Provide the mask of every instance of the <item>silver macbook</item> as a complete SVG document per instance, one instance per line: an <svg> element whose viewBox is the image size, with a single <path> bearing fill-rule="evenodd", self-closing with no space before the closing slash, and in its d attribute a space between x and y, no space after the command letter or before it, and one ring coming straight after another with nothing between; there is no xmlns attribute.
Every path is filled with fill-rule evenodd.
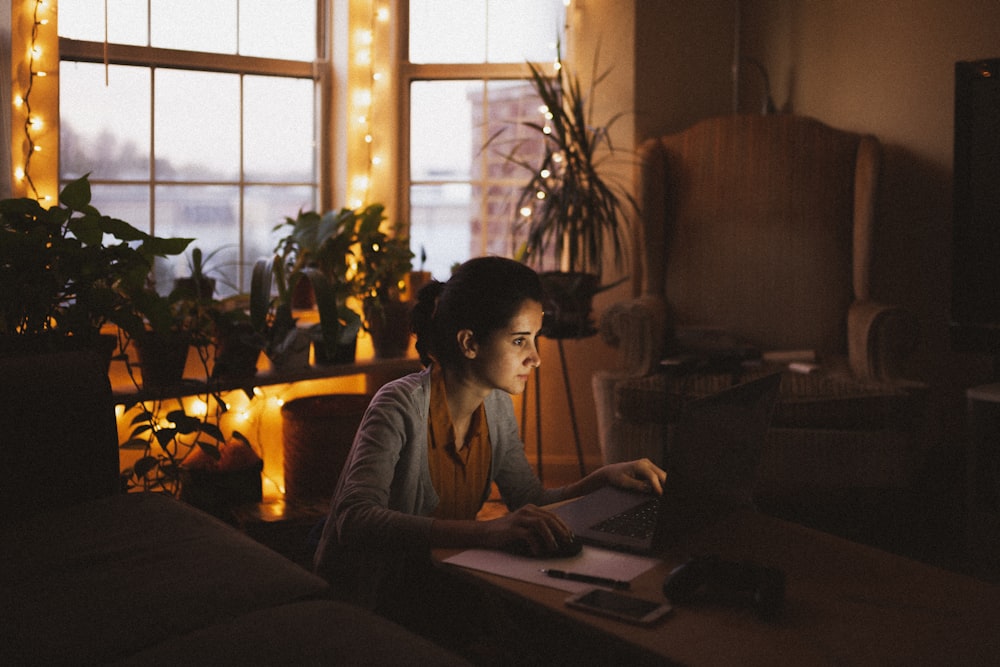
<svg viewBox="0 0 1000 667"><path fill-rule="evenodd" d="M678 539L715 521L738 508L752 506L757 466L777 399L781 376L777 373L731 387L712 395L694 400L684 406L669 436L665 464L668 474L663 497L606 487L558 507L555 511L574 531L579 539L588 544L643 553L660 551Z"/></svg>

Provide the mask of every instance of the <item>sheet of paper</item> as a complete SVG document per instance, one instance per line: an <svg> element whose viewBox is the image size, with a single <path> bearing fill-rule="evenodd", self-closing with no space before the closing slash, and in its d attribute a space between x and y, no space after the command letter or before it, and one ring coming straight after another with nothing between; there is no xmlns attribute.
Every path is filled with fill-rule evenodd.
<svg viewBox="0 0 1000 667"><path fill-rule="evenodd" d="M474 549L463 551L445 560L446 563L572 592L594 588L593 584L549 577L540 570L554 569L620 580L630 581L659 563L658 559L588 546L584 547L579 555L567 558L531 558L513 555L502 551Z"/></svg>

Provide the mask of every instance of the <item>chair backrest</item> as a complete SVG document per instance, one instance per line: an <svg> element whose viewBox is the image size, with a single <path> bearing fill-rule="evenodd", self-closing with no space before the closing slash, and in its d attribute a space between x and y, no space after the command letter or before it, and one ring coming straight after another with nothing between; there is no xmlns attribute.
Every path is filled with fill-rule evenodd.
<svg viewBox="0 0 1000 667"><path fill-rule="evenodd" d="M93 352L67 352L0 359L0 511L25 516L46 509L70 505L116 493L119 488L119 466L117 430L111 389L105 363Z"/></svg>
<svg viewBox="0 0 1000 667"><path fill-rule="evenodd" d="M641 205L643 213L641 293L665 298L671 325L718 327L767 349L811 348L822 354L846 354L846 314L852 301L868 299L872 225L880 151L876 138L833 129L813 119L786 115L732 115L705 120L677 134L651 139L643 144Z"/></svg>

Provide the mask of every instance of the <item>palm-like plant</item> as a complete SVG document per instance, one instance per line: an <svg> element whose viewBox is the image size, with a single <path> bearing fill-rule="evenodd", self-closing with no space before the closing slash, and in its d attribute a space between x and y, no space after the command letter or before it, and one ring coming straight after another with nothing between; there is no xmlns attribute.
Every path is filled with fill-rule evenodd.
<svg viewBox="0 0 1000 667"><path fill-rule="evenodd" d="M520 192L517 208L519 218L515 224L518 231L525 233L525 244L518 252L519 258L537 265L550 249L568 271L592 272L600 277L603 272L606 249L610 248L614 267L621 269L627 256L627 239L630 216L637 208L635 200L627 190L602 174L602 167L615 152L609 129L624 113L616 113L605 125L595 125L592 121L595 88L610 74L607 70L599 74L595 72L586 91L578 78L562 67L561 56L557 59L555 76L548 76L540 64L528 63L532 85L545 108L545 122L523 121L521 125L539 134L543 146L540 164L519 155L519 145L503 157L530 172L531 176Z"/></svg>

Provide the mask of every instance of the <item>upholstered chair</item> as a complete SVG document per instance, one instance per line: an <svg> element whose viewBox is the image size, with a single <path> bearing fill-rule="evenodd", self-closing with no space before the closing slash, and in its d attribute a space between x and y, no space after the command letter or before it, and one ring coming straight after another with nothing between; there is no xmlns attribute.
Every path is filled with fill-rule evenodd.
<svg viewBox="0 0 1000 667"><path fill-rule="evenodd" d="M610 306L602 315L599 332L607 343L620 349L619 366L593 376L602 451L607 462L646 456L662 462L669 448L668 427L685 401L776 369L784 372L779 401L759 466L758 493L777 494L804 491L905 488L912 480L921 453L920 422L927 388L901 378L900 367L919 339L917 323L907 311L874 301L871 278L880 146L877 138L837 130L813 119L788 115L732 115L701 121L683 132L648 140L641 146L641 218L636 246L640 257L633 271L635 299ZM813 359L813 372L794 372L784 363L744 359L750 350L779 360L792 351ZM680 366L663 365L666 358Z"/></svg>

